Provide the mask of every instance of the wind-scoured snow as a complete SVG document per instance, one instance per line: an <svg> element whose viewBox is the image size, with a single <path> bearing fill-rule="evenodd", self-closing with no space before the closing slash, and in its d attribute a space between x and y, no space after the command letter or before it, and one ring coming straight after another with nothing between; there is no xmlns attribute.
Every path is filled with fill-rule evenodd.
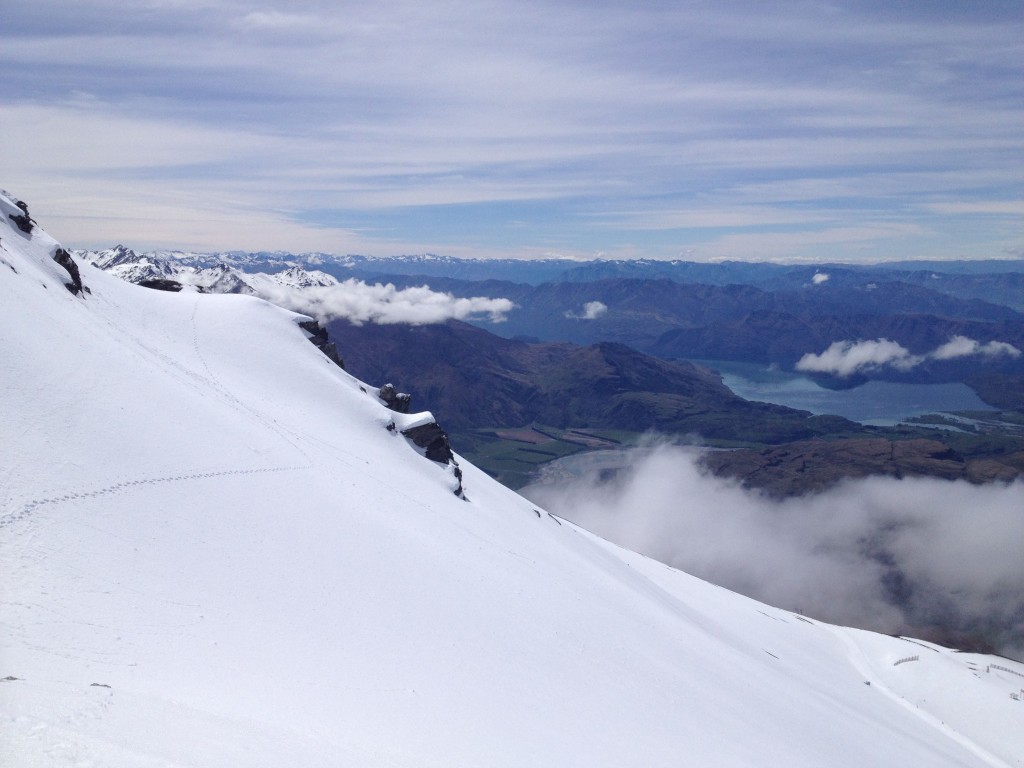
<svg viewBox="0 0 1024 768"><path fill-rule="evenodd" d="M462 461L467 502L451 494L449 468L428 460L390 425L398 417L380 403L375 388L351 378L308 343L295 315L251 296L158 292L136 287L94 268L81 270L91 294L72 296L51 256L57 244L38 229L26 236L10 224L13 201L0 196L0 435L0 752L5 766L752 766L1024 766L1024 702L1010 697L1024 688L1024 664L829 625L760 604L614 546L544 512Z"/></svg>

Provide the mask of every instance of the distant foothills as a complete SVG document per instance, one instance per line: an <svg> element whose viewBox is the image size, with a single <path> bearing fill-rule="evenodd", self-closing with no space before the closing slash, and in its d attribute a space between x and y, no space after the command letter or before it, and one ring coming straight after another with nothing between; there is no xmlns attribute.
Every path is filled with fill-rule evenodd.
<svg viewBox="0 0 1024 768"><path fill-rule="evenodd" d="M455 449L510 486L521 486L546 462L575 452L628 444L648 432L730 450L707 453L707 468L782 497L820 490L843 478L873 475L942 477L980 482L1013 480L1024 470L1024 260L797 265L757 262L479 260L432 256L368 257L319 254L136 252L122 246L105 251L76 253L80 259L151 288L258 294L323 321L348 369L360 379L391 382L412 394L417 409L430 409L449 430ZM688 361L753 363L801 373L832 389L850 389L870 381L967 384L995 411L937 414L890 427L867 426L839 417L744 400L728 389L715 371ZM413 311L409 316L352 313L374 301ZM414 313L414 302L453 309L438 316ZM389 284L388 291L366 289L374 284Z"/></svg>

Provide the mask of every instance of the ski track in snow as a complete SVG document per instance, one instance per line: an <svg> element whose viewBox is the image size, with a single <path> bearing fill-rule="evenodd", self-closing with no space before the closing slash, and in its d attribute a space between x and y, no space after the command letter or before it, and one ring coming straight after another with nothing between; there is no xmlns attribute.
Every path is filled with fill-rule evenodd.
<svg viewBox="0 0 1024 768"><path fill-rule="evenodd" d="M871 660L844 628L816 621L817 626L825 629L835 636L845 648L851 664L872 688L902 707L944 736L955 742L994 768L1013 768L1009 764L987 751L972 740L954 729L935 716L921 709L896 691L887 686L875 673L871 665Z"/></svg>
<svg viewBox="0 0 1024 768"><path fill-rule="evenodd" d="M312 467L312 462L309 456L298 443L299 436L293 433L289 434L278 423L242 401L214 374L202 352L199 340L199 327L197 321L197 315L199 310L201 295L196 295L191 315L192 339L196 356L207 375L206 381L211 386L235 409L256 419L259 423L282 439L306 460L305 468Z"/></svg>

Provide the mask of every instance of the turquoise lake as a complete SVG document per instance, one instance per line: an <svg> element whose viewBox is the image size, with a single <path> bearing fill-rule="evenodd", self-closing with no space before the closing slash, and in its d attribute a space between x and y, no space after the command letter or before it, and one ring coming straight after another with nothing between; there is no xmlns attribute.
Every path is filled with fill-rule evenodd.
<svg viewBox="0 0 1024 768"><path fill-rule="evenodd" d="M996 410L982 401L973 390L963 384L913 384L873 381L849 390L832 390L822 387L805 376L755 364L705 360L696 362L719 371L728 387L745 399L779 404L820 414L838 415L864 424L891 425L914 416L951 411L991 411Z"/></svg>

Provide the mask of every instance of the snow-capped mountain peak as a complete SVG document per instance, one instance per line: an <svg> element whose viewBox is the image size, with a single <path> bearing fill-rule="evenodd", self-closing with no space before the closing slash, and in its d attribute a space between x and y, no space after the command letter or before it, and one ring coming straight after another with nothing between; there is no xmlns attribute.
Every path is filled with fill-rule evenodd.
<svg viewBox="0 0 1024 768"><path fill-rule="evenodd" d="M119 244L113 248L96 252L77 252L81 258L96 267L112 274L125 281L143 285L153 281L174 280L180 270L169 261L147 254L140 254L125 246Z"/></svg>
<svg viewBox="0 0 1024 768"><path fill-rule="evenodd" d="M127 247L122 244L118 244L112 248L97 252L87 252L84 254L85 258L96 266L102 269L107 270L123 264L134 264L140 260L140 255L130 248ZM155 259L147 256L147 260L154 261L158 261Z"/></svg>
<svg viewBox="0 0 1024 768"><path fill-rule="evenodd" d="M270 276L282 285L293 288L324 287L338 284L338 280L332 276L320 270L307 270L300 266L294 266Z"/></svg>

